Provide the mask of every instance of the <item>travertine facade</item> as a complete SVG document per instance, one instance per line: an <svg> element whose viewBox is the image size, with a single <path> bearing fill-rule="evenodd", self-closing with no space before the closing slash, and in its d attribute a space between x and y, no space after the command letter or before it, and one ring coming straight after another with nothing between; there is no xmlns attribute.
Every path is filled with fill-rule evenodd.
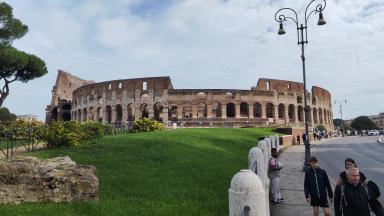
<svg viewBox="0 0 384 216"><path fill-rule="evenodd" d="M303 84L296 82L261 78L256 85L249 90L221 89L174 89L170 77L149 77L143 78L118 80L96 83L79 79L77 88L66 89L58 80L54 88L52 103L47 108L47 122L54 120L69 120L59 111L56 115L52 114L55 108L60 108L60 101L56 105L56 98L65 98L66 105L71 107L71 119L79 121L97 121L119 125L143 117L153 118L169 126L173 123L186 126L253 126L274 125L303 126L304 118ZM308 119L311 127L321 124L329 129L333 129L331 94L325 89L314 86L308 94ZM59 71L58 79L62 76L73 76ZM72 96L68 95L62 96L61 94L67 93L72 90Z"/></svg>

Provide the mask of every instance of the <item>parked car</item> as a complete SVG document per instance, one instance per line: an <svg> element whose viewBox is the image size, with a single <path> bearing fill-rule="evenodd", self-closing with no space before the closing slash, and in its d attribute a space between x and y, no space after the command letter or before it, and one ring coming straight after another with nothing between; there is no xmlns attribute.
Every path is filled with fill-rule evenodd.
<svg viewBox="0 0 384 216"><path fill-rule="evenodd" d="M379 135L384 135L384 131L382 130L380 130L379 133Z"/></svg>
<svg viewBox="0 0 384 216"><path fill-rule="evenodd" d="M377 130L371 130L368 132L368 136L379 136L379 131Z"/></svg>

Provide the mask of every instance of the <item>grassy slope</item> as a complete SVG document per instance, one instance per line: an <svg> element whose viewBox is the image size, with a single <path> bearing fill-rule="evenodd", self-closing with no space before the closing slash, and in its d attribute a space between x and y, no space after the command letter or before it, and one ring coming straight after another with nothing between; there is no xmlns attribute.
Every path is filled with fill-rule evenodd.
<svg viewBox="0 0 384 216"><path fill-rule="evenodd" d="M257 138L261 135L271 134L270 129L180 129L168 131L122 135L106 137L76 149L43 150L33 154L39 157L46 158L68 155L79 164L91 164L96 166L100 182L100 197L98 201L58 204L50 203L11 205L0 205L1 215L152 215L162 215L166 216L175 215L228 215L228 190L231 178L239 170L247 167L247 157L249 149L257 144Z"/></svg>

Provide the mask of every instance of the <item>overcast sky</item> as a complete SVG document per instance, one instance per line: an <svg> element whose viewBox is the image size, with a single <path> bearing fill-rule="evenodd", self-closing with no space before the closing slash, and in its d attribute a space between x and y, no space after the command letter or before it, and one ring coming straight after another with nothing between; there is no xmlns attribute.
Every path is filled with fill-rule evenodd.
<svg viewBox="0 0 384 216"><path fill-rule="evenodd" d="M298 11L300 23L304 21L304 10L310 0L107 0L7 0L14 10L14 16L29 26L29 33L12 44L17 48L36 55L45 60L49 72L45 76L26 83L12 83L10 93L4 105L17 114L37 114L41 120L45 120L45 108L50 102L52 89L59 69L67 71L81 78L98 82L102 81L152 76L170 76L175 88L224 88L249 89L257 84L259 78L283 79L302 82L301 50L296 43L296 29L292 21L285 24L287 35L277 36L278 25L274 18L275 12L281 7L290 7ZM384 110L384 0L328 0L324 13L327 24L323 26L317 26L318 15L314 14L309 18L308 29L309 42L305 49L308 86L317 85L329 90L333 100L347 99L347 103L343 107L343 118L350 118L362 115L372 115ZM334 118L340 118L338 106L333 105Z"/></svg>

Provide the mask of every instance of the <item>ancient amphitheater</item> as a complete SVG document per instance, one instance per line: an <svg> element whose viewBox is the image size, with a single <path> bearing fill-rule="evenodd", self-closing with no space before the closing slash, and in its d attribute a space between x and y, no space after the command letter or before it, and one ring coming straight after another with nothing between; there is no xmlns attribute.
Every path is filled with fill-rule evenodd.
<svg viewBox="0 0 384 216"><path fill-rule="evenodd" d="M256 85L247 90L229 89L174 89L170 77L151 77L117 80L96 83L81 79L63 71L59 71L55 85L52 91L52 102L46 109L46 123L55 120L97 121L112 124L118 127L129 123L138 118L147 117L163 122L167 127L175 123L179 126L187 127L192 126L234 127L275 125L294 126L303 127L304 120L303 84L298 82L261 78ZM320 87L313 86L308 95L307 115L310 127L322 125L329 129L333 130L331 93Z"/></svg>

